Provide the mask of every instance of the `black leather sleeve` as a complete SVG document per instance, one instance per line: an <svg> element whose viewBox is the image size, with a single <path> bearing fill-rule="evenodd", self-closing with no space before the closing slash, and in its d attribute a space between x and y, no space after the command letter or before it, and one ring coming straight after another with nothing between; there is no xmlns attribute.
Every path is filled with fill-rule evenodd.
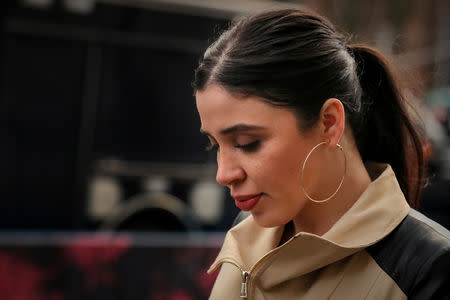
<svg viewBox="0 0 450 300"><path fill-rule="evenodd" d="M441 251L429 258L430 263L425 262L422 269L418 270L416 283L411 290L409 299L449 299L450 293L450 251Z"/></svg>
<svg viewBox="0 0 450 300"><path fill-rule="evenodd" d="M407 295L408 299L420 300L433 299L449 299L450 295L450 232L443 227L414 210L411 210L410 214L404 219L396 229L381 241L370 247L367 250L378 264L397 284L403 291Z"/></svg>

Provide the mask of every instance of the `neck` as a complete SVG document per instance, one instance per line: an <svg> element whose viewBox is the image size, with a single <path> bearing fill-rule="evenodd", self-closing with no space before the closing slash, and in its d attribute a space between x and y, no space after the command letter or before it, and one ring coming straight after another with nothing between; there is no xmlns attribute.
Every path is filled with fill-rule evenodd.
<svg viewBox="0 0 450 300"><path fill-rule="evenodd" d="M301 212L293 219L295 233L304 232L315 234L320 236L324 234L351 208L371 182L370 177L359 155L353 159L347 162L347 170L342 187L335 196L326 202L322 203L316 203L308 200Z"/></svg>

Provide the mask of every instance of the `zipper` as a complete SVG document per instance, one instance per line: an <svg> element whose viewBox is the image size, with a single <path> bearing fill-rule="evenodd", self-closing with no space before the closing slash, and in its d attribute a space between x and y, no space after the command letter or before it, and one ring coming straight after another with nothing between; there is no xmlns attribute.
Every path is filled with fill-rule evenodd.
<svg viewBox="0 0 450 300"><path fill-rule="evenodd" d="M220 259L212 269L208 271L209 273L214 271L216 269L222 264L225 263L229 263L237 267L241 273L242 280L241 285L240 294L240 298L245 299L247 299L248 295L248 285L252 271L266 258L272 254L274 253L277 248L275 248L270 251L263 256L253 265L249 271L244 270L238 263L231 259Z"/></svg>
<svg viewBox="0 0 450 300"><path fill-rule="evenodd" d="M228 258L225 258L218 261L216 263L207 273L211 273L215 271L221 264L225 263L229 263L237 267L241 274L242 279L240 293L240 298L247 299L248 295L248 284L250 279L250 275L259 264L264 260L289 243L298 235L295 235L282 245L271 250L264 255L251 267L249 271L244 270L239 264L232 259Z"/></svg>
<svg viewBox="0 0 450 300"><path fill-rule="evenodd" d="M246 299L247 297L247 286L250 273L246 271L242 271L241 274L243 282L241 283L240 298Z"/></svg>
<svg viewBox="0 0 450 300"><path fill-rule="evenodd" d="M252 271L245 271L238 263L231 259L220 259L213 268L208 271L208 273L210 273L217 269L221 264L225 263L229 263L233 265L238 268L241 273L242 280L241 285L240 294L240 298L245 299L247 299L248 295L248 283L250 276L250 272Z"/></svg>

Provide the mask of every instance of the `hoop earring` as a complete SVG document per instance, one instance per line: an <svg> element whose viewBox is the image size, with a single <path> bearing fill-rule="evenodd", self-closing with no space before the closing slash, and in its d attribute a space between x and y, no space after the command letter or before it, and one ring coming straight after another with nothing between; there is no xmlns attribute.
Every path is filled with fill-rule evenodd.
<svg viewBox="0 0 450 300"><path fill-rule="evenodd" d="M304 193L308 199L314 202L318 203L322 203L327 201L334 197L340 189L343 183L345 177L346 171L347 166L346 165L347 160L345 152L343 148L340 144L337 144L337 147L341 150L344 155L344 173L337 189L332 195L326 198L321 200L313 199L306 191L304 184L304 170L307 162L310 156L318 147L327 143L328 142L321 142L312 148L306 157L304 162L303 165L301 175L301 185Z"/></svg>

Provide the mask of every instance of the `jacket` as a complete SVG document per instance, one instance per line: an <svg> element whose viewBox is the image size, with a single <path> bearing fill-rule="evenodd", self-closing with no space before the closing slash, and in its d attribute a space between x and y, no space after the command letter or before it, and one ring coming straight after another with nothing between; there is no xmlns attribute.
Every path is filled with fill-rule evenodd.
<svg viewBox="0 0 450 300"><path fill-rule="evenodd" d="M229 230L219 255L208 271L210 273L221 267L209 299L277 299L343 299L347 300L358 299L448 299L450 288L450 233L444 228L409 207L390 166L385 164L372 164L368 169L372 179L368 187L351 208L322 236L301 232L279 246L284 227L264 228L257 225L251 215Z"/></svg>

